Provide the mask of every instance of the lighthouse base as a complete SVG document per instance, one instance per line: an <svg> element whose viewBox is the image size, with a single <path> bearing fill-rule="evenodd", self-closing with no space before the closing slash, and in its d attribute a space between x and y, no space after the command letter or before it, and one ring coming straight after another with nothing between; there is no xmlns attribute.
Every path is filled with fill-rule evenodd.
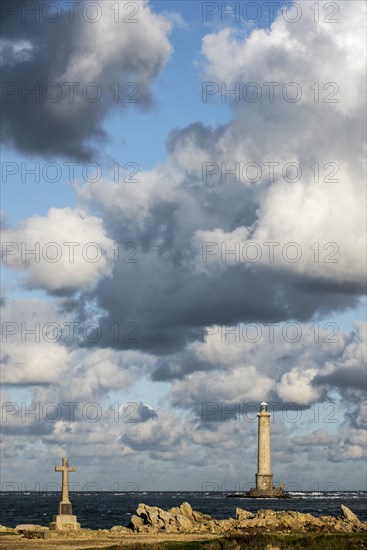
<svg viewBox="0 0 367 550"><path fill-rule="evenodd" d="M247 492L246 493L246 497L253 498L287 498L290 496L286 493L284 493L284 488L282 487L277 488L273 487L273 488L264 489L252 488Z"/></svg>

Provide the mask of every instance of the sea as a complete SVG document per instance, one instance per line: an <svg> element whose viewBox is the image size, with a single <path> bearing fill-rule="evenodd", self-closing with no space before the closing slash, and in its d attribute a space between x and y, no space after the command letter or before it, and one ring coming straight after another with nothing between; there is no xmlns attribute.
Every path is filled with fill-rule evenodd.
<svg viewBox="0 0 367 550"><path fill-rule="evenodd" d="M227 498L228 492L146 492L142 491L120 492L83 492L70 492L73 511L82 527L94 529L108 529L116 525L127 526L139 503L166 509L178 506L184 502L189 502L194 510L210 515L219 520L235 516L236 506L253 512L260 509L291 510L310 513L317 516L327 515L340 516L340 504L348 506L362 520L367 521L367 491L330 491L290 492L290 499L273 499ZM47 526L56 512L61 492L20 492L0 492L0 525L11 527L26 523Z"/></svg>

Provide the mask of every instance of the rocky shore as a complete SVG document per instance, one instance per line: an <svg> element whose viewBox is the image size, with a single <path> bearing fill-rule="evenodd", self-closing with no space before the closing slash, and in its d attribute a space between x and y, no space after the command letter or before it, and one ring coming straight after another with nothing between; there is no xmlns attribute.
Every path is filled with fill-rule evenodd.
<svg viewBox="0 0 367 550"><path fill-rule="evenodd" d="M190 504L185 502L179 507L165 511L157 507L151 507L144 504L139 504L136 515L132 516L129 528L136 532L155 533L163 532L172 533L200 533L223 534L256 530L266 532L342 532L367 531L367 522L362 522L347 506L341 505L341 517L325 516L316 517L310 514L293 511L284 511L260 510L256 512L250 512L240 508L236 508L236 517L222 520L213 519L211 516L192 510Z"/></svg>
<svg viewBox="0 0 367 550"><path fill-rule="evenodd" d="M115 526L108 530L98 530L84 529L62 532L51 531L46 527L25 524L11 528L0 526L0 548L12 549L29 548L32 543L45 549L57 547L61 548L120 548L133 544L156 544L161 541L164 549L164 541L198 541L219 539L224 537L244 535L264 535L275 534L284 535L300 534L306 536L313 534L347 534L367 532L367 522L362 522L348 507L341 505L341 517L327 516L316 517L310 514L293 511L283 511L261 510L250 512L240 508L236 508L236 517L222 520L215 519L210 516L193 510L189 503L185 502L181 506L165 510L143 504L139 505L128 526ZM114 546L118 543L123 546Z"/></svg>

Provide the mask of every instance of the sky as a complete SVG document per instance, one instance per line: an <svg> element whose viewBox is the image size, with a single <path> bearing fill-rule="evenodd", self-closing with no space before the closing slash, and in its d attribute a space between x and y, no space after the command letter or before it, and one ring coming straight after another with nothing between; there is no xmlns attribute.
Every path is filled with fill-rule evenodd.
<svg viewBox="0 0 367 550"><path fill-rule="evenodd" d="M141 0L68 3L13 0L3 4L1 172L2 224L1 481L3 490L22 488L32 490L59 483L53 468L65 455L77 469L73 488L81 490L93 483L102 490L133 488L141 490L243 490L255 484L257 447L257 409L264 399L271 409L272 468L275 483L284 482L287 490L367 489L365 472L367 407L366 392L365 41L365 3L358 0L334 2L220 2Z"/></svg>

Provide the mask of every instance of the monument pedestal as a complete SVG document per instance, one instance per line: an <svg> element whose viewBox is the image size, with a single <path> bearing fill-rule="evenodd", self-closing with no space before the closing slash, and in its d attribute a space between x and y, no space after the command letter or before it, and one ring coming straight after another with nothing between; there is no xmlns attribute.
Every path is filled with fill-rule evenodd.
<svg viewBox="0 0 367 550"><path fill-rule="evenodd" d="M59 531L71 531L80 529L80 523L77 522L77 516L73 515L64 514L60 515L55 515L52 522L48 525L50 530Z"/></svg>

